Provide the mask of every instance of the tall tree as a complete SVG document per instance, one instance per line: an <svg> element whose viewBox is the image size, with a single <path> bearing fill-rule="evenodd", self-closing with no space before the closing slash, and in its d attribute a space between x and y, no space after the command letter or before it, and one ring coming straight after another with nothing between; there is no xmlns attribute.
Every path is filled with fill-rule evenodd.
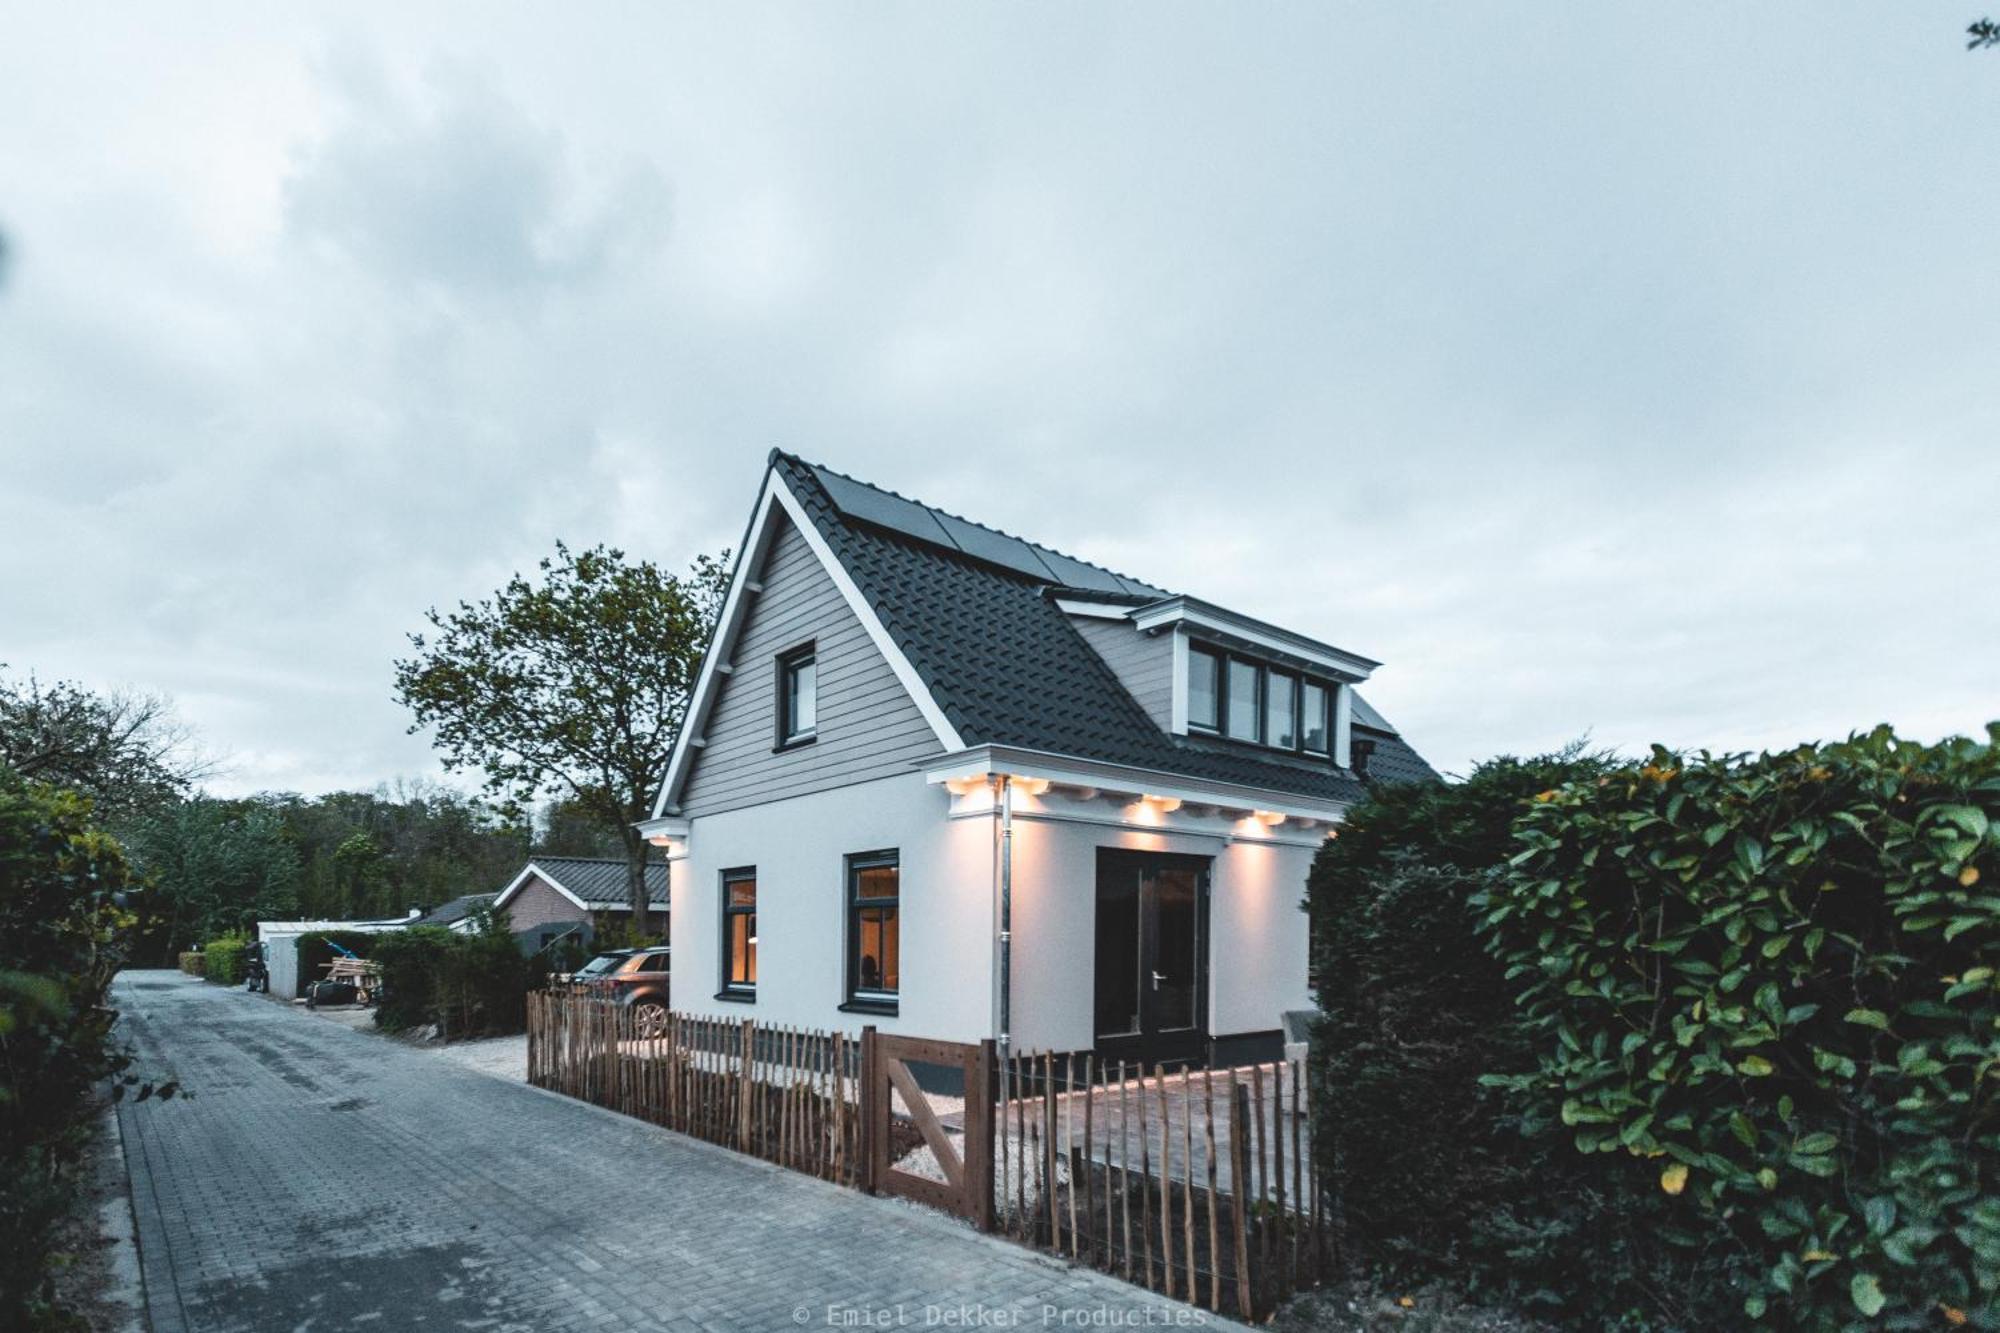
<svg viewBox="0 0 2000 1333"><path fill-rule="evenodd" d="M196 751L190 731L175 718L170 703L160 695L122 691L99 694L67 680L45 684L31 674L24 682L0 678L0 761L28 780L78 792L92 800L97 822L116 829L127 821L183 797L212 767Z"/></svg>
<svg viewBox="0 0 2000 1333"><path fill-rule="evenodd" d="M645 818L685 712L701 656L726 589L728 555L698 557L684 576L603 546L576 553L559 543L554 557L540 561L537 581L516 575L491 599L426 616L435 633L410 635L415 656L395 663L397 697L417 716L411 732L432 726L447 769L482 772L488 792L520 811L544 796L561 798L616 829L625 854L634 932L651 933L644 870L649 849L633 825Z"/></svg>
<svg viewBox="0 0 2000 1333"><path fill-rule="evenodd" d="M300 871L298 858L280 816L257 802L196 796L161 808L135 821L127 841L133 861L153 883L145 926L149 954L167 957L223 932L250 930L258 920L287 918L295 912Z"/></svg>

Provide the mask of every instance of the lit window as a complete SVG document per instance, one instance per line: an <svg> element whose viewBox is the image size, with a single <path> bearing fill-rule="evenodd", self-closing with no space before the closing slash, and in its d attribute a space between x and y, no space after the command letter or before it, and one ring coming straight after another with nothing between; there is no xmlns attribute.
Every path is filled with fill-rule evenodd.
<svg viewBox="0 0 2000 1333"><path fill-rule="evenodd" d="M1302 687L1301 696L1302 700L1303 736L1302 748L1307 752L1320 755L1329 755L1331 730L1329 690L1324 686L1307 680Z"/></svg>
<svg viewBox="0 0 2000 1333"><path fill-rule="evenodd" d="M790 744L813 738L816 733L816 655L812 644L787 654L779 659L779 744Z"/></svg>
<svg viewBox="0 0 2000 1333"><path fill-rule="evenodd" d="M898 853L893 851L849 857L847 878L848 938L848 986L850 1002L893 1004L900 990L900 877Z"/></svg>
<svg viewBox="0 0 2000 1333"><path fill-rule="evenodd" d="M1192 728L1213 731L1219 729L1219 692L1220 660L1213 652L1191 647L1188 654L1188 721Z"/></svg>
<svg viewBox="0 0 2000 1333"><path fill-rule="evenodd" d="M757 978L757 949L758 939L756 910L757 882L754 868L723 872L723 967L725 991L749 993L754 991Z"/></svg>
<svg viewBox="0 0 2000 1333"><path fill-rule="evenodd" d="M1296 677L1272 670L1267 676L1266 743L1276 748L1292 749L1297 747L1297 716Z"/></svg>
<svg viewBox="0 0 2000 1333"><path fill-rule="evenodd" d="M1231 657L1227 665L1228 694L1227 699L1226 734L1233 739L1255 741L1259 739L1261 669L1252 663Z"/></svg>

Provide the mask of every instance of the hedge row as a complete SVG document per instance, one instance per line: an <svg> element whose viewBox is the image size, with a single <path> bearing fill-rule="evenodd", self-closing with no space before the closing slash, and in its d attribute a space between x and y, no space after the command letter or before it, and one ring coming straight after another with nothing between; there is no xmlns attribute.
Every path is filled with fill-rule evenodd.
<svg viewBox="0 0 2000 1333"><path fill-rule="evenodd" d="M1673 1239L1734 1246L1756 1279L1742 1306L1747 1317L1795 1328L1839 1328L1857 1320L1909 1327L2000 1321L2000 744L2000 723L1988 742L1909 743L1888 731L1751 759L1654 752L1649 763L1540 792L1518 827L1521 850L1477 906L1537 1052L1535 1067L1490 1080L1539 1115L1559 1117L1574 1147L1626 1183L1643 1180L1674 1205Z"/></svg>
<svg viewBox="0 0 2000 1333"><path fill-rule="evenodd" d="M207 942L202 952L205 980L224 985L237 985L243 980L245 973L245 949L251 942L243 936L230 935Z"/></svg>
<svg viewBox="0 0 2000 1333"><path fill-rule="evenodd" d="M2000 831L2000 740L1912 744L1886 730L1759 758L1656 753L1640 764L1570 754L1483 765L1463 784L1377 789L1320 855L1310 886L1324 1016L1313 1056L1325 1175L1350 1257L1403 1279L1439 1278L1576 1328L2000 1328Z"/></svg>
<svg viewBox="0 0 2000 1333"><path fill-rule="evenodd" d="M89 803L79 796L27 784L0 767L0 1329L75 1328L77 1319L54 1308L49 1281L54 1240L74 1193L69 1174L87 1140L93 1088L124 1066L109 1036L115 1015L103 1003L133 922L123 900L139 888L117 844L91 824Z"/></svg>
<svg viewBox="0 0 2000 1333"><path fill-rule="evenodd" d="M467 934L435 926L419 926L375 936L370 956L381 967L381 989L375 1023L391 1032L431 1024L446 1038L519 1032L525 1028L525 995L545 970L522 956L514 939L497 920L484 915Z"/></svg>

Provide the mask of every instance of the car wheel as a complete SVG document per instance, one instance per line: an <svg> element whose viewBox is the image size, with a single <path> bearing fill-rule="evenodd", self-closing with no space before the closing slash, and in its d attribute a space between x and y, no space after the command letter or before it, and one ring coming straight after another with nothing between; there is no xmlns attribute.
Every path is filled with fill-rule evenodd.
<svg viewBox="0 0 2000 1333"><path fill-rule="evenodd" d="M646 1038L659 1036L665 1029L668 1011L664 1005L655 1000L642 1000L633 1005L633 1022L636 1035Z"/></svg>

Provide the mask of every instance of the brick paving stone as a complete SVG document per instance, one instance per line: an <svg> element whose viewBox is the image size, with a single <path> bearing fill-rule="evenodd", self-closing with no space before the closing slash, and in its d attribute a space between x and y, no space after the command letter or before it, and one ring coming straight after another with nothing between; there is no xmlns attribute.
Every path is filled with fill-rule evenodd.
<svg viewBox="0 0 2000 1333"><path fill-rule="evenodd" d="M984 1313L989 1328L1197 1327L1221 1320L977 1232L942 1214L828 1184L235 991L166 971L122 973L113 991L142 1078L178 1081L189 1096L120 1106L153 1333L304 1333L480 1330L484 1333L565 1333L568 1329L674 1333L888 1327L939 1328L937 1311Z"/></svg>

